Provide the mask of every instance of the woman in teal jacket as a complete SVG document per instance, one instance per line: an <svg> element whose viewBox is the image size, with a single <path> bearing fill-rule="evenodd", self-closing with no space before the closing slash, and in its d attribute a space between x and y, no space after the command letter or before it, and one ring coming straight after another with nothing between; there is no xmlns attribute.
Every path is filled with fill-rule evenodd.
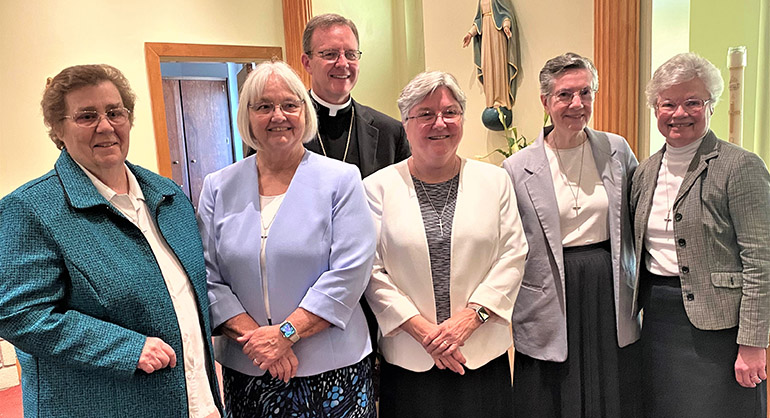
<svg viewBox="0 0 770 418"><path fill-rule="evenodd" d="M171 181L125 161L135 99L125 78L117 69L104 65L68 67L48 83L42 103L44 118L52 140L62 151L52 171L20 187L0 201L0 336L16 346L22 369L22 385L25 417L219 417L221 411L211 352L204 260L192 206L179 188Z"/></svg>

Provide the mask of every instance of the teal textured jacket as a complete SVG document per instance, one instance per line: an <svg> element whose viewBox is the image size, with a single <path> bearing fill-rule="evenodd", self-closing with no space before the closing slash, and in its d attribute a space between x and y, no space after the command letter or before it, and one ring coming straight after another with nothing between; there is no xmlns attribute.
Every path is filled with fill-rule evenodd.
<svg viewBox="0 0 770 418"><path fill-rule="evenodd" d="M105 200L65 150L61 154L51 172L22 186L0 201L0 336L16 346L22 369L23 403L26 417L188 417L181 335L170 295L150 247L140 230ZM137 166L127 164L140 184L151 214L163 236L182 264L194 288L200 315L199 321L206 345L206 367L215 401L220 404L213 366L204 257L192 206L179 188L170 180ZM136 368L146 337L159 337L171 346L177 354L177 366L146 374Z"/></svg>

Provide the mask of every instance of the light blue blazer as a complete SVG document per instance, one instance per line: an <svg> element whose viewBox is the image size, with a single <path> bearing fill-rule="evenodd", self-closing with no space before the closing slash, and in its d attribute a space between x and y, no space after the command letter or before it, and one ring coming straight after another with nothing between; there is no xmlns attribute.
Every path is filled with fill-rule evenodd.
<svg viewBox="0 0 770 418"><path fill-rule="evenodd" d="M308 376L354 364L371 352L368 329L359 301L368 283L374 256L376 235L364 194L359 172L356 167L306 151L273 222L266 243L267 294L273 324L280 324L299 306L330 322L332 326L295 344L293 349L299 361L298 376ZM261 224L256 156L252 156L206 176L200 198L198 220L205 254L212 329L216 328L234 316L246 312L261 326L269 325L260 266ZM225 366L255 377L264 374L242 351L241 345L228 337L218 337L215 346L215 358Z"/></svg>
<svg viewBox="0 0 770 418"><path fill-rule="evenodd" d="M565 361L568 354L563 253L560 222L552 177L545 150L544 138L554 127L545 128L534 143L505 160L503 165L513 180L519 209L529 248L522 285L513 313L514 345L517 351L537 359L560 362ZM622 347L638 340L640 332L640 318L633 308L635 261L628 203L628 183L638 163L624 138L617 135L585 128L598 172L608 196L609 210L608 217L612 258L616 320L618 343Z"/></svg>

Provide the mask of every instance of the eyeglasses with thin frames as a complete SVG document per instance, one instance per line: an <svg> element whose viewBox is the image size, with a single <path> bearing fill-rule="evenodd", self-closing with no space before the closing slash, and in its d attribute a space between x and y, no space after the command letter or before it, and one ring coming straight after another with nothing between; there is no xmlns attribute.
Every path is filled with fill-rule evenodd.
<svg viewBox="0 0 770 418"><path fill-rule="evenodd" d="M326 49L328 50L318 51L314 53L314 54L324 60L331 62L336 62L339 58L342 52L344 56L347 61L359 61L362 55L362 51L358 50L346 50L342 51L333 49ZM308 53L309 56L313 53Z"/></svg>
<svg viewBox="0 0 770 418"><path fill-rule="evenodd" d="M666 114L674 114L680 106L682 107L685 112L691 115L702 111L711 100L706 100L694 98L690 98L680 102L675 102L670 100L666 100L656 103L656 108L659 113Z"/></svg>
<svg viewBox="0 0 770 418"><path fill-rule="evenodd" d="M462 118L463 113L460 109L452 108L449 108L437 113L431 110L421 110L415 115L406 117L406 120L416 119L420 123L424 125L433 125L436 121L438 117L441 117L444 123L456 123Z"/></svg>
<svg viewBox="0 0 770 418"><path fill-rule="evenodd" d="M89 110L79 111L70 116L65 116L61 119L72 119L74 123L78 126L86 128L92 128L98 125L103 117L113 126L119 126L128 122L131 111L124 107L110 109L103 113L93 110Z"/></svg>
<svg viewBox="0 0 770 418"><path fill-rule="evenodd" d="M586 87L575 91L566 89L550 94L559 102L565 104L571 103L574 99L575 95L578 95L581 102L586 103L590 103L594 100L594 96L595 92L591 87Z"/></svg>
<svg viewBox="0 0 770 418"><path fill-rule="evenodd" d="M300 113L303 107L304 100L286 100L280 103L266 102L261 102L254 104L249 104L248 107L257 114L264 115L272 115L277 107L279 109L285 114L295 115Z"/></svg>

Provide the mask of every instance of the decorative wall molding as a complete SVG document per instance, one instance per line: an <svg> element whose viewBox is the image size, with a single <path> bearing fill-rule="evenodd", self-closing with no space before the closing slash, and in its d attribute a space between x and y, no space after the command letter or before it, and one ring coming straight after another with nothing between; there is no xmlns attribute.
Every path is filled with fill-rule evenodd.
<svg viewBox="0 0 770 418"><path fill-rule="evenodd" d="M299 75L306 87L310 88L311 79L310 74L305 71L301 63L302 47L302 34L307 23L312 16L312 0L283 0L283 16L285 43L285 60Z"/></svg>
<svg viewBox="0 0 770 418"><path fill-rule="evenodd" d="M638 149L639 103L639 72L640 0L594 0L594 56L600 82L593 112L594 129L615 133L623 136L627 139L632 150L637 153Z"/></svg>

